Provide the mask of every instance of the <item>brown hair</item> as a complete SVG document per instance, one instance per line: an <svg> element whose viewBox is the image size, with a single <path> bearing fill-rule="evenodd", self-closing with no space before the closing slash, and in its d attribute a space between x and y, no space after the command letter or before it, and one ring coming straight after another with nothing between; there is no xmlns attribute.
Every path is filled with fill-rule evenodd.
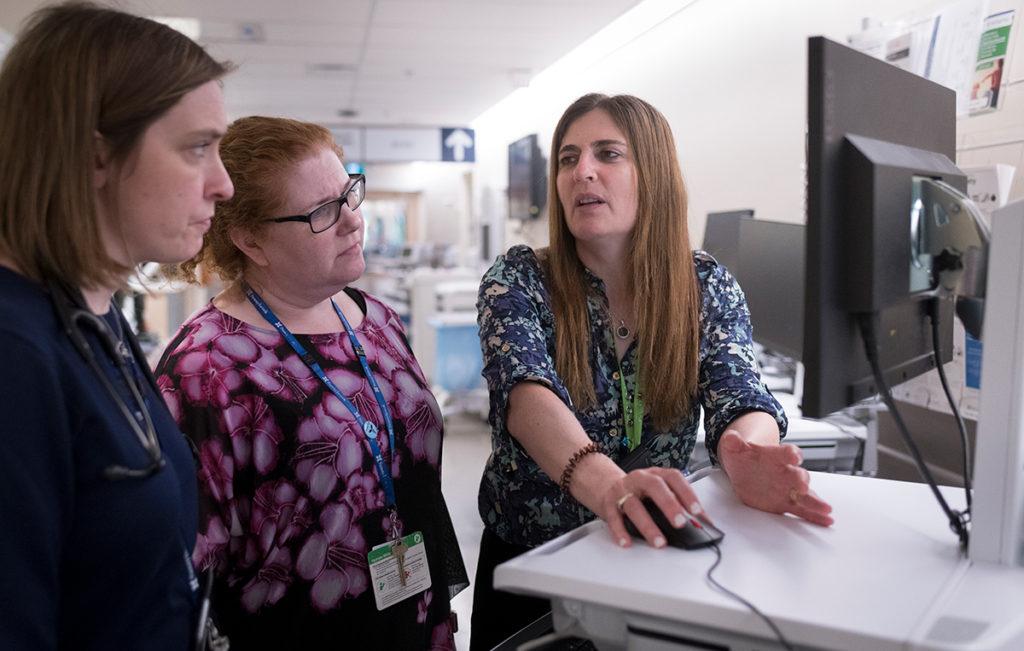
<svg viewBox="0 0 1024 651"><path fill-rule="evenodd" d="M638 205L629 258L625 263L637 315L638 363L643 386L657 388L644 392L645 407L657 429L665 430L688 412L697 388L699 335L699 293L687 226L687 197L675 150L674 139L666 118L648 103L629 95L609 96L595 93L582 96L566 109L553 132L550 160L549 209L550 248L545 265L549 282L555 325L556 369L578 406L592 406L596 399L590 359L590 331L586 305L587 288L583 266L577 254L575 240L568 227L557 190L558 154L563 138L574 121L593 110L604 110L626 136L636 169Z"/></svg>
<svg viewBox="0 0 1024 651"><path fill-rule="evenodd" d="M281 207L280 177L296 164L322 146L331 149L342 159L342 150L336 144L330 131L319 125L282 118L251 116L234 121L229 127L220 145L221 159L234 185L235 192L231 200L217 203L211 228L204 237L202 248L196 256L178 266L175 275L194 283L198 281L196 270L200 265L229 282L238 279L245 268L247 257L232 241L230 234L236 227L254 234L264 228L261 222Z"/></svg>
<svg viewBox="0 0 1024 651"><path fill-rule="evenodd" d="M155 21L86 3L67 3L42 9L33 14L8 53L0 73L0 253L9 257L25 275L37 280L52 278L76 285L93 286L122 282L127 269L109 256L99 235L93 180L97 133L105 140L113 161L125 161L146 129L190 91L229 72L230 64L217 62L187 37Z"/></svg>

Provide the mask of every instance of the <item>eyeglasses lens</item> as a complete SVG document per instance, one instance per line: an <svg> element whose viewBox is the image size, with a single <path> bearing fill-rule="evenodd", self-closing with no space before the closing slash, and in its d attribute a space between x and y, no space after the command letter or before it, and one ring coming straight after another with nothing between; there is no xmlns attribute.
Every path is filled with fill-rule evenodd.
<svg viewBox="0 0 1024 651"><path fill-rule="evenodd" d="M340 216L340 202L335 201L321 207L310 215L310 226L314 233L318 233L328 229L336 223Z"/></svg>
<svg viewBox="0 0 1024 651"><path fill-rule="evenodd" d="M350 210L356 210L361 204L363 200L365 192L365 181L360 177L354 184L349 191L346 197L346 202Z"/></svg>

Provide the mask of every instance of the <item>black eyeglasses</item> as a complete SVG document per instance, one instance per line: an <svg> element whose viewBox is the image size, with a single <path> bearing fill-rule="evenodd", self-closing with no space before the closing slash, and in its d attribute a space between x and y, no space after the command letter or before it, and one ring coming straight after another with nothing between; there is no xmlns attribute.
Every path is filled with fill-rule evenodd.
<svg viewBox="0 0 1024 651"><path fill-rule="evenodd" d="M355 211L361 204L365 196L365 174L352 174L350 178L352 182L349 186L338 198L323 204L306 214L267 219L263 221L278 223L291 222L304 222L308 224L314 234L324 232L336 224L340 218L342 205L346 205L350 210Z"/></svg>

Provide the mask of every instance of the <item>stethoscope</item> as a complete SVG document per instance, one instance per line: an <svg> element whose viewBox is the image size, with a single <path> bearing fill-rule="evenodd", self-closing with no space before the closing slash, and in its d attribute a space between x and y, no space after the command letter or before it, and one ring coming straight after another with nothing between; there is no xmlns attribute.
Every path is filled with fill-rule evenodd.
<svg viewBox="0 0 1024 651"><path fill-rule="evenodd" d="M143 479L152 476L164 467L165 462L150 412L143 397L139 379L129 366L137 364L136 360L145 358L133 337L119 337L114 334L105 320L88 309L79 291L65 286L50 279L47 284L61 327L116 405L149 457L149 463L141 468L115 464L107 466L102 473L107 480ZM108 356L117 368L130 392L135 409L131 409L100 366L93 349L84 332L85 327L92 330L99 338ZM123 334L126 325L120 312L112 301L113 317ZM143 373L156 392L156 382L145 365L141 363Z"/></svg>
<svg viewBox="0 0 1024 651"><path fill-rule="evenodd" d="M111 300L112 315L122 336L114 335L106 321L87 308L80 292L51 280L47 284L61 327L116 405L151 460L145 467L137 468L115 464L107 466L103 473L108 480L145 479L158 472L166 465L152 418L144 399L138 376L128 366L140 366L155 395L160 395L155 379L147 366L136 361L146 359L134 337L124 337L126 323L117 306ZM97 336L127 385L136 409L132 412L99 364L92 347L84 333L83 327L92 330ZM199 616L194 642L195 651L204 651L207 645L207 618L209 613L213 586L212 567L207 573L200 601ZM198 452L191 440L186 437L195 457Z"/></svg>

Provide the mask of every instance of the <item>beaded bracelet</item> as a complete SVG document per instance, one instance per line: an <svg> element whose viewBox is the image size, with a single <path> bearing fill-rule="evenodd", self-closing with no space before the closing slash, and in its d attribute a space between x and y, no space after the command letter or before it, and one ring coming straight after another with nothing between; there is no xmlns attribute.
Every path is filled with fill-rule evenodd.
<svg viewBox="0 0 1024 651"><path fill-rule="evenodd" d="M600 447L596 442L592 442L578 449L571 457L567 463L561 475L559 486L563 491L568 492L572 476L578 463L587 455L602 452Z"/></svg>

